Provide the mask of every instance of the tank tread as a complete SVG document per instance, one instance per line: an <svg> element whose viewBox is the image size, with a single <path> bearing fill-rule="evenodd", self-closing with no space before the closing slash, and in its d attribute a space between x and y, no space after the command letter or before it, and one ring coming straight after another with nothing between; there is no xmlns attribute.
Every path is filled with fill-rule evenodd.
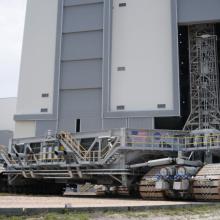
<svg viewBox="0 0 220 220"><path fill-rule="evenodd" d="M207 195L211 194L210 195L214 194L218 194L219 188L217 187L212 188L210 187L207 187L203 188L194 188L193 190L194 194L209 194Z"/></svg>
<svg viewBox="0 0 220 220"><path fill-rule="evenodd" d="M204 194L198 194L193 197L198 201L219 201L220 199L220 198L219 194L206 194L208 195Z"/></svg>
<svg viewBox="0 0 220 220"><path fill-rule="evenodd" d="M110 195L121 196L130 196L130 191L128 187L123 186L119 186L113 191L108 191L107 189L99 188L96 190L96 196L106 196Z"/></svg>
<svg viewBox="0 0 220 220"><path fill-rule="evenodd" d="M107 194L106 191L101 190L97 190L96 192L96 196L105 196Z"/></svg>
<svg viewBox="0 0 220 220"><path fill-rule="evenodd" d="M204 201L220 201L220 164L208 164L201 168L200 170L195 177L193 181L192 188L192 193L193 197L195 200Z"/></svg>
<svg viewBox="0 0 220 220"><path fill-rule="evenodd" d="M147 185L140 185L139 188L140 191L143 192L147 191L150 192L161 191L156 189L155 190L155 185L149 185L151 186Z"/></svg>
<svg viewBox="0 0 220 220"><path fill-rule="evenodd" d="M220 180L215 180L209 181L211 180L205 181L198 180L194 181L194 185L193 183L194 188L201 187L216 187L220 186Z"/></svg>
<svg viewBox="0 0 220 220"><path fill-rule="evenodd" d="M164 194L161 192L140 192L140 194L143 199L158 200L164 200L165 198L164 199Z"/></svg>
<svg viewBox="0 0 220 220"><path fill-rule="evenodd" d="M117 194L121 196L129 196L130 194L130 192L128 188L123 186L119 186L118 188L117 186Z"/></svg>
<svg viewBox="0 0 220 220"><path fill-rule="evenodd" d="M197 174L197 176L210 175L220 175L220 164L208 164L201 168Z"/></svg>
<svg viewBox="0 0 220 220"><path fill-rule="evenodd" d="M153 168L148 172L146 174L141 180L139 186L139 192L140 196L144 199L155 200L165 200L165 195L163 191L156 189L156 181L155 176L159 173L160 169L164 166L158 166Z"/></svg>

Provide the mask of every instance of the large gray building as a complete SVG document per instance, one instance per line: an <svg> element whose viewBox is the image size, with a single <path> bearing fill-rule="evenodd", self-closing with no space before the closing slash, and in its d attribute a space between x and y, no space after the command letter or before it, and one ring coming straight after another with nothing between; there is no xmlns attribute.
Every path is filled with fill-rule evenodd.
<svg viewBox="0 0 220 220"><path fill-rule="evenodd" d="M155 128L182 129L190 112L189 47L188 38L190 26L196 24L212 24L216 35L220 35L220 29L218 23L220 19L220 0L215 0L27 0L27 7L17 106L16 115L15 137L43 136L48 130L66 130L74 132L126 127L131 128Z"/></svg>

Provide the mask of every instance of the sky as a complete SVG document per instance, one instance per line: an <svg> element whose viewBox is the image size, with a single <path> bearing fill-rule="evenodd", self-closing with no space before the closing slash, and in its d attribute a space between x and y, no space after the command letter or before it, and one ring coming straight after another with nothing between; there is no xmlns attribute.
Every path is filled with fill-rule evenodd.
<svg viewBox="0 0 220 220"><path fill-rule="evenodd" d="M21 50L22 46L24 25L26 5L26 0L0 0L0 98L9 97L16 97L17 93L19 74L21 54Z"/></svg>

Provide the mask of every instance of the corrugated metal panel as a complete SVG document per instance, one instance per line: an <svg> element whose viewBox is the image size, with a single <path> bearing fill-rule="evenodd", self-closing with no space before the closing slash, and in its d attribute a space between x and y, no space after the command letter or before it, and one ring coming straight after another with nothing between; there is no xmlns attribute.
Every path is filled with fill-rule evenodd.
<svg viewBox="0 0 220 220"><path fill-rule="evenodd" d="M101 119L99 118L93 118L89 117L91 118L80 118L80 132L96 131L100 131L101 129ZM65 118L61 118L61 123L59 125L59 131L63 131L76 132L76 120L79 118L73 118L75 117L69 118L63 117Z"/></svg>
<svg viewBox="0 0 220 220"><path fill-rule="evenodd" d="M64 0L64 6L71 6L82 5L91 4L102 3L105 1L103 0Z"/></svg>
<svg viewBox="0 0 220 220"><path fill-rule="evenodd" d="M80 117L78 118L85 117L101 117L101 104L102 90L100 89L82 89L80 90L62 90L60 96L60 116L61 118L66 117Z"/></svg>
<svg viewBox="0 0 220 220"><path fill-rule="evenodd" d="M36 124L36 135L37 137L41 137L46 135L48 130L52 130L54 133L56 130L56 121L37 121Z"/></svg>
<svg viewBox="0 0 220 220"><path fill-rule="evenodd" d="M59 131L64 131L75 132L75 119L72 115L72 117L68 117L62 116L63 117L59 117Z"/></svg>
<svg viewBox="0 0 220 220"><path fill-rule="evenodd" d="M120 118L115 119L117 118L111 118L113 119L104 119L103 124L104 128L106 129L121 128L122 128L126 127L126 119Z"/></svg>
<svg viewBox="0 0 220 220"><path fill-rule="evenodd" d="M131 128L142 129L140 128L150 129L154 128L154 119L152 118L129 118L129 127Z"/></svg>
<svg viewBox="0 0 220 220"><path fill-rule="evenodd" d="M75 6L69 7L65 7L64 10L64 15L63 32L65 32L63 33L84 31L102 29L103 27L103 5L104 4L100 3L98 4L94 4Z"/></svg>
<svg viewBox="0 0 220 220"><path fill-rule="evenodd" d="M62 131L76 132L76 120L79 119L80 119L80 130L81 132L94 131L100 131L101 127L101 118L99 117L95 118L97 117L80 118L70 117L62 117L64 118L60 118L59 130Z"/></svg>
<svg viewBox="0 0 220 220"><path fill-rule="evenodd" d="M62 54L62 60L76 60L87 59L102 58L102 51L103 45L102 47L103 37L103 32L101 31L93 31L89 32L83 32L77 33L65 34L63 35Z"/></svg>
<svg viewBox="0 0 220 220"><path fill-rule="evenodd" d="M220 6L220 1L218 0L178 0L178 19L180 23L185 23L200 22L204 22L211 21L220 20L220 12L219 14Z"/></svg>
<svg viewBox="0 0 220 220"><path fill-rule="evenodd" d="M80 119L81 126L81 131L101 130L102 120L101 118L102 114L102 67L103 45L103 1L92 0L74 1L69 0L64 2L64 21L63 28L61 68L60 98L59 109L59 130L67 130L75 132L75 127L76 119Z"/></svg>
<svg viewBox="0 0 220 220"><path fill-rule="evenodd" d="M82 118L81 121L81 132L90 131L100 131L102 126L102 122L101 117L90 117L88 118Z"/></svg>
<svg viewBox="0 0 220 220"><path fill-rule="evenodd" d="M62 62L61 73L62 71L61 82L61 89L71 89L92 88L101 88L102 84L102 60L100 59L96 59L92 60L86 60L76 61Z"/></svg>

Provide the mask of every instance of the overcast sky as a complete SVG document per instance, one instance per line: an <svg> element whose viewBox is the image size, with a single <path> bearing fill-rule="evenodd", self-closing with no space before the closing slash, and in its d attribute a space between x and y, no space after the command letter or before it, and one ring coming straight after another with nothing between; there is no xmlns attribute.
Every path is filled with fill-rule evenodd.
<svg viewBox="0 0 220 220"><path fill-rule="evenodd" d="M0 0L0 98L5 97L13 97L17 96L18 81L20 64L21 53L23 34L25 14L26 4L26 0Z"/></svg>

